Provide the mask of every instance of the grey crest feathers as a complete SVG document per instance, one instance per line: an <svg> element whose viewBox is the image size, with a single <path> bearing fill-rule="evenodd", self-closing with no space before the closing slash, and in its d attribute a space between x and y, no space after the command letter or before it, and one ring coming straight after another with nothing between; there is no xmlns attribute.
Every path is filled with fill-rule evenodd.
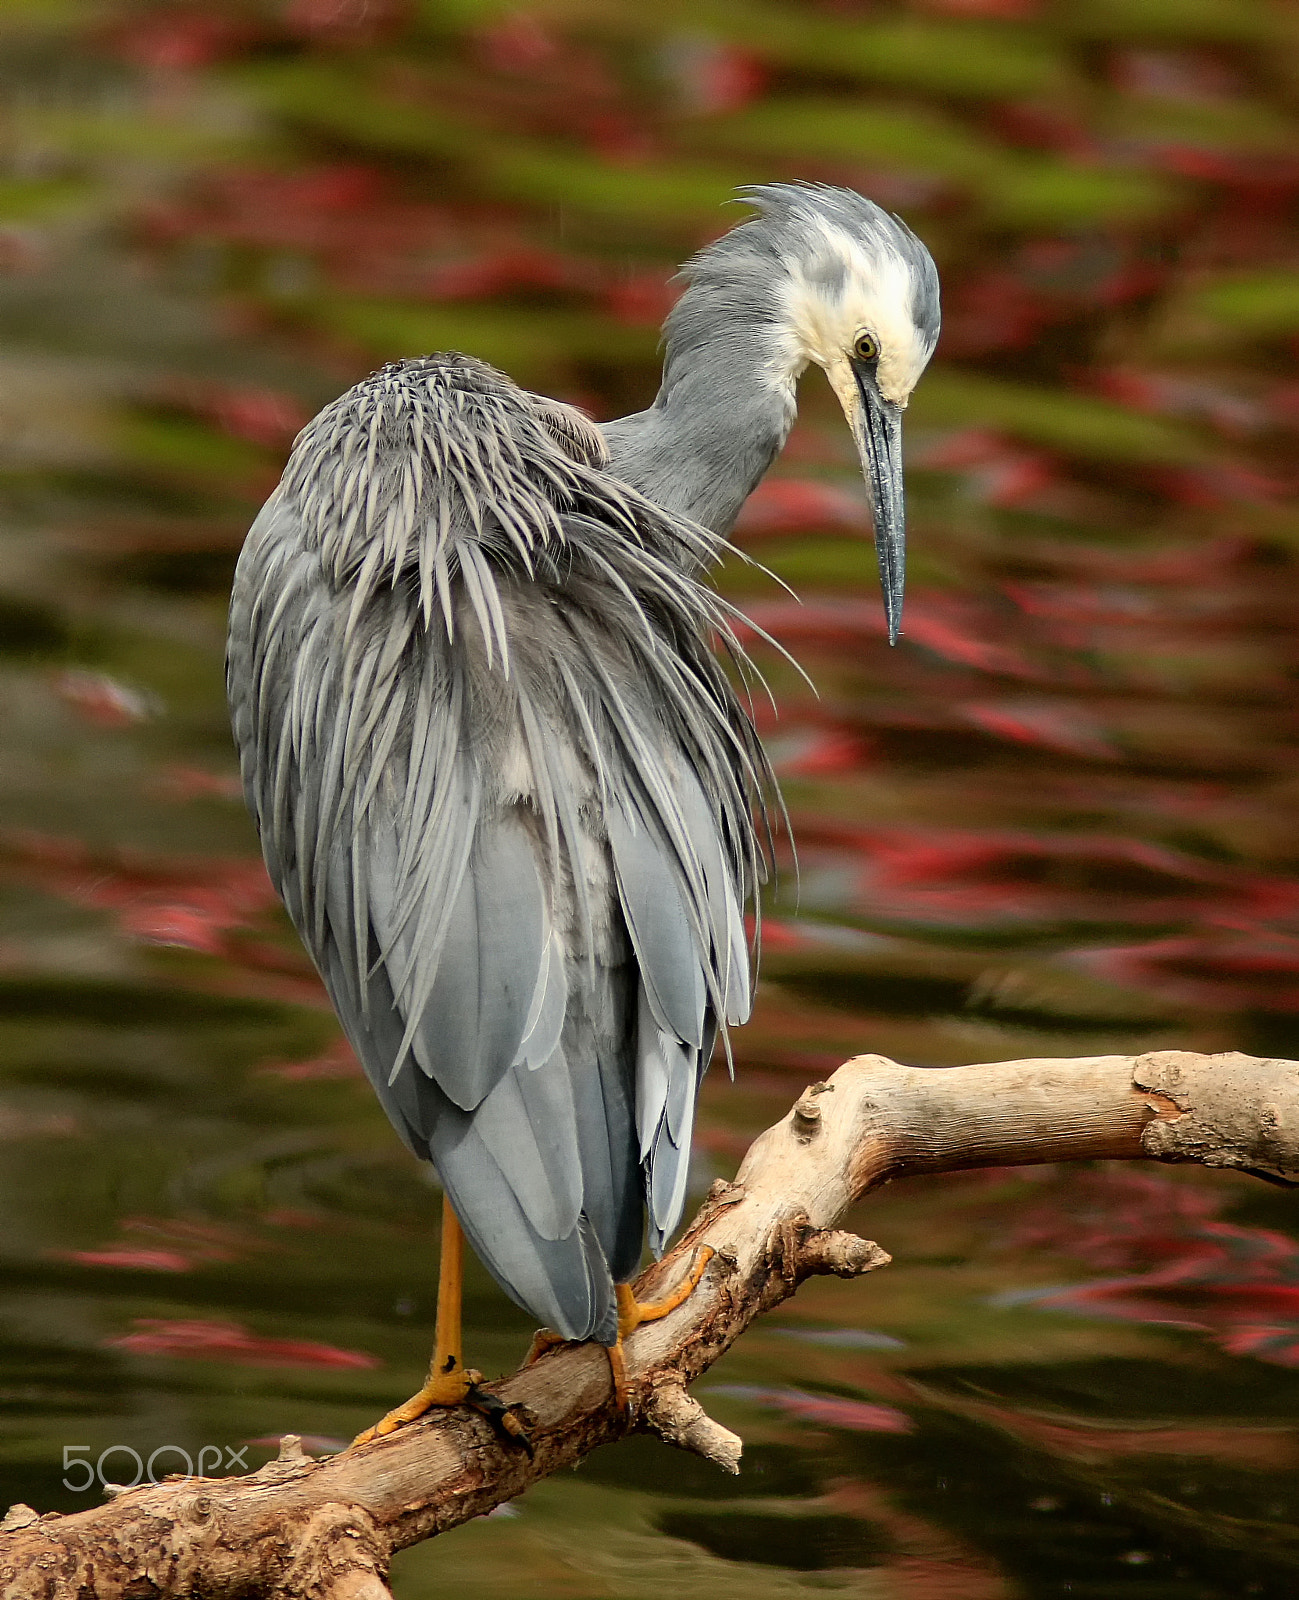
<svg viewBox="0 0 1299 1600"><path fill-rule="evenodd" d="M748 1017L751 979L742 908L765 873L762 803L773 781L753 728L709 641L742 659L724 602L690 575L709 559L714 540L605 472L601 431L572 409L526 393L481 361L442 354L385 368L328 406L299 436L280 485L258 517L239 560L231 609L227 681L244 782L269 868L387 1113L413 1152L433 1160L476 1252L513 1299L568 1337L615 1338L614 1283L635 1271L647 1207L651 1244L659 1251L682 1213L695 1096L718 1030Z"/></svg>

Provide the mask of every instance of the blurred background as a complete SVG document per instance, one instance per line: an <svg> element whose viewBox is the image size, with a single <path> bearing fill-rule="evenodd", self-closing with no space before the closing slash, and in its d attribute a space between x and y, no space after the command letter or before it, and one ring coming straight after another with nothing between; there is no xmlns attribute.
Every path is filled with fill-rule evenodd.
<svg viewBox="0 0 1299 1600"><path fill-rule="evenodd" d="M438 1195L389 1130L268 887L239 795L220 681L225 598L239 542L306 418L385 359L461 347L605 418L649 401L674 264L743 214L726 203L739 183L784 176L851 184L902 214L931 245L944 279L945 333L907 418L912 578L904 642L886 647L862 485L824 380L807 378L797 432L736 537L803 597L731 564L718 582L808 667L821 698L765 652L781 715L764 719L802 852L770 897L758 1013L704 1093L695 1180L730 1174L750 1138L850 1052L935 1064L1181 1046L1299 1056L1299 761L1294 434L1299 425L1298 9L1292 0L538 0L210 0L191 5L5 0L0 27L0 1500L69 1509L96 1502L101 1478L257 1464L284 1430L330 1450L419 1384L431 1339ZM397 1596L777 1600L826 1589L885 1600L1292 1597L1299 1583L1299 1211L1286 1193L1215 1173L1097 1167L987 1173L895 1187L854 1220L897 1259L864 1284L812 1283L700 1383L705 1403L749 1442L739 1480L637 1439L397 1562ZM479 1272L469 1283L469 1356L491 1374L515 1365L531 1328Z"/></svg>

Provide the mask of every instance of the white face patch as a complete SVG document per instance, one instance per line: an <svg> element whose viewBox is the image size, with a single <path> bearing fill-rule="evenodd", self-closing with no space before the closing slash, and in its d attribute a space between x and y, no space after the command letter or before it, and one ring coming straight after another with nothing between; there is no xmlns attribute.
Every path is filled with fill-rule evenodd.
<svg viewBox="0 0 1299 1600"><path fill-rule="evenodd" d="M932 352L927 340L914 323L912 309L914 284L910 267L900 256L873 253L850 235L822 219L816 219L824 240L823 252L796 266L782 289L784 315L772 361L773 377L792 386L810 361L822 367L849 415L857 393L848 358L857 335L868 331L879 344L877 383L882 397L896 405L905 406Z"/></svg>

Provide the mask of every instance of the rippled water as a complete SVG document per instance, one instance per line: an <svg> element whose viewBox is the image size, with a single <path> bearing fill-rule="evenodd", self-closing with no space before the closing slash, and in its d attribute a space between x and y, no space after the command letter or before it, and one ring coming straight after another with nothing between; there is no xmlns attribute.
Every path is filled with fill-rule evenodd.
<svg viewBox="0 0 1299 1600"><path fill-rule="evenodd" d="M649 396L667 270L712 228L732 182L777 173L855 182L901 209L934 244L946 282L948 331L909 417L912 585L905 642L887 649L849 445L827 394L812 383L779 476L748 507L739 538L805 599L734 563L719 581L806 664L821 697L764 656L781 712L764 726L785 783L802 862L772 893L757 1017L737 1039L738 1079L705 1086L695 1184L723 1173L808 1082L861 1049L931 1064L1180 1045L1299 1056L1299 905L1292 460L1299 320L1288 219L1299 181L1282 55L1290 13L1226 1L1194 7L937 0L927 6L535 11L294 1L286 8L8 8L0 40L10 104L0 216L0 1501L74 1509L140 1470L255 1465L286 1430L327 1451L418 1385L431 1341L438 1196L389 1130L266 883L238 794L220 687L224 598L237 545L302 419L382 358L453 345L608 416ZM1103 1167L982 1173L889 1188L854 1220L896 1259L863 1284L811 1283L700 1382L704 1403L747 1440L738 1480L638 1438L397 1562L397 1594L772 1597L823 1589L907 1600L1069 1595L1149 1600L1292 1595L1299 1577L1299 1219L1288 1194L1217 1174ZM475 1268L468 1284L469 1353L489 1373L513 1367L532 1330Z"/></svg>

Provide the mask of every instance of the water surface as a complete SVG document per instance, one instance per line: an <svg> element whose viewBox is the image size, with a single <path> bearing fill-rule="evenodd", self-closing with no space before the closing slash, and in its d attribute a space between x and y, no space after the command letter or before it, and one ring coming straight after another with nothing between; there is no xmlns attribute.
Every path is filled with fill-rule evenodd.
<svg viewBox="0 0 1299 1600"><path fill-rule="evenodd" d="M781 715L760 709L800 843L769 897L758 1012L704 1092L694 1180L700 1191L812 1080L864 1049L927 1065L1176 1046L1299 1055L1299 887L1293 466L1299 309L1289 217L1299 185L1283 7L933 0L925 6L447 6L296 0L286 6L68 7L11 5L0 28L8 101L0 228L0 1501L71 1510L139 1470L256 1465L287 1430L328 1451L419 1384L431 1336L439 1196L387 1127L263 875L237 785L220 684L224 602L237 545L304 418L382 359L457 346L608 416L649 398L670 267L718 227L733 183L776 175L853 182L903 213L932 243L945 279L945 340L908 416L912 583L905 641L887 648L848 437L819 378L776 476L745 512L739 539L804 598L733 562L718 581L807 666L819 699L776 656L761 654ZM810 1283L704 1378L700 1398L747 1442L736 1481L642 1438L397 1561L397 1595L773 1598L829 1589L889 1600L1070 1596L1173 1600L1292 1596L1299 1576L1299 1218L1287 1193L1215 1173L1103 1166L976 1174L892 1186L852 1220L895 1258L862 1284ZM473 1268L466 1329L473 1361L491 1374L514 1366L532 1329Z"/></svg>

